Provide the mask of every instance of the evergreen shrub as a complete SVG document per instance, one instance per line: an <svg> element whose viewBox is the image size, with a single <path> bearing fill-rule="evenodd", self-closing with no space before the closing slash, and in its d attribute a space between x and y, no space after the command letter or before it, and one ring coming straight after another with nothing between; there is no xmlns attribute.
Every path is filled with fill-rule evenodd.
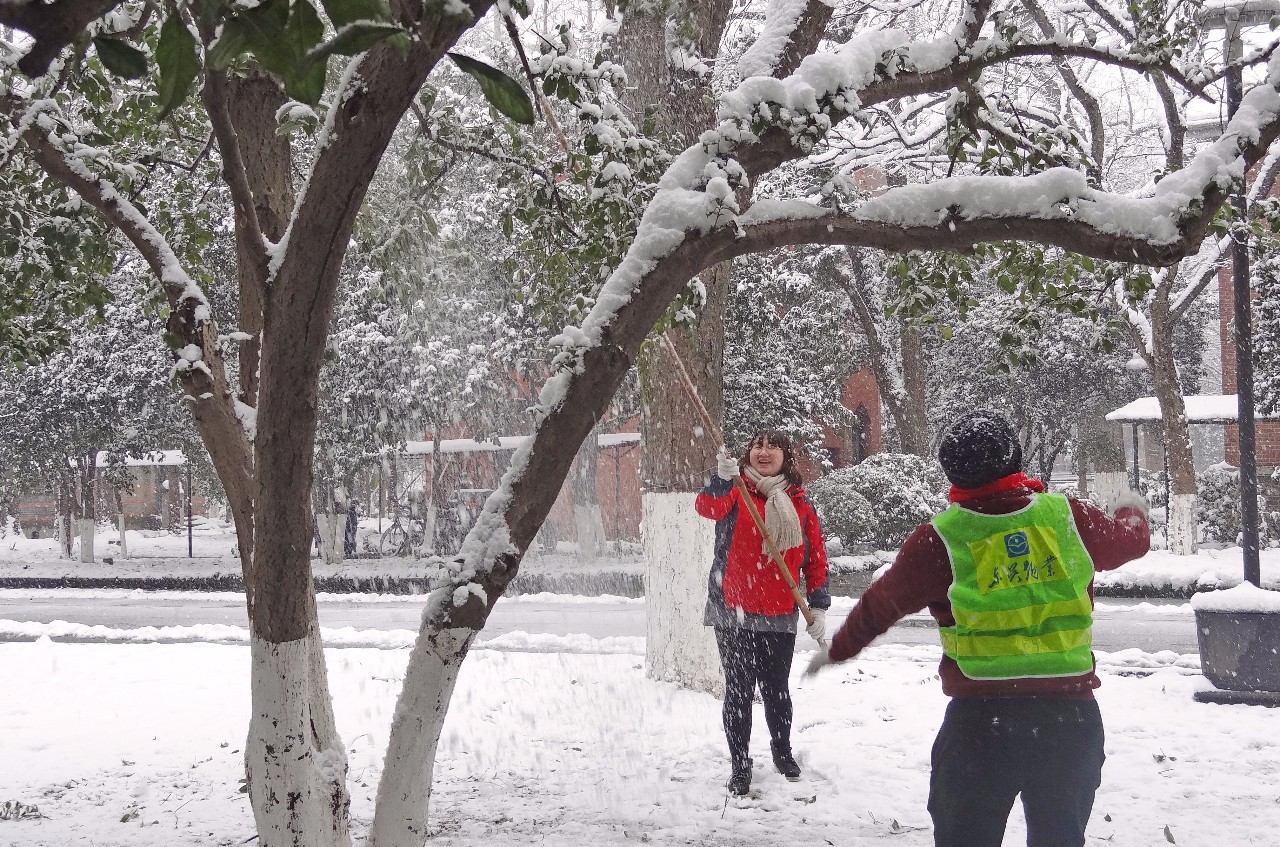
<svg viewBox="0 0 1280 847"><path fill-rule="evenodd" d="M1238 468L1224 462L1212 466L1197 475L1197 490L1196 515L1201 541L1233 545L1242 543L1243 522L1240 507L1240 476ZM1278 514L1268 510L1268 499L1260 489L1259 496L1259 546L1267 546L1275 536Z"/></svg>
<svg viewBox="0 0 1280 847"><path fill-rule="evenodd" d="M1242 522L1240 510L1240 489L1238 469L1226 463L1218 463L1197 474L1196 517L1201 540L1231 545L1236 543L1242 531Z"/></svg>
<svg viewBox="0 0 1280 847"><path fill-rule="evenodd" d="M895 549L900 546L914 527L929 520L947 505L945 495L948 485L939 467L931 460L910 454L877 453L855 466L837 470L806 486L818 512L826 534L838 536L847 548Z"/></svg>

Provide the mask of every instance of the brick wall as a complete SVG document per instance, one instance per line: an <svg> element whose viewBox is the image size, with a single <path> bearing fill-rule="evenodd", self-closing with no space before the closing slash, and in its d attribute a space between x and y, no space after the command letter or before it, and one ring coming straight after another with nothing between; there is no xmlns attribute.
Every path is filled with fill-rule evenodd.
<svg viewBox="0 0 1280 847"><path fill-rule="evenodd" d="M1222 363L1222 393L1227 394L1236 394L1236 355L1233 338L1234 320L1234 296L1230 265L1219 269L1218 277L1220 338ZM1273 469L1280 466L1280 421L1258 421L1255 426L1256 454L1256 463L1259 468ZM1238 427L1234 424L1225 426L1225 460L1232 465L1240 466Z"/></svg>
<svg viewBox="0 0 1280 847"><path fill-rule="evenodd" d="M880 395L876 381L870 370L863 368L851 376L845 385L842 394L842 403L859 417L858 426L844 427L837 431L829 427L825 428L825 437L822 445L830 454L836 467L841 468L856 464L866 457L882 450L882 428ZM817 479L823 472L813 463L801 456L799 464L802 476L807 480Z"/></svg>

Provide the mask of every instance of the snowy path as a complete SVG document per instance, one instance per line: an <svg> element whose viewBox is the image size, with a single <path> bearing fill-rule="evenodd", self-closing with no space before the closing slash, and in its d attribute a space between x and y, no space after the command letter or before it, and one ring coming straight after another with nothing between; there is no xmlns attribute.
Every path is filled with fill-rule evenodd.
<svg viewBox="0 0 1280 847"><path fill-rule="evenodd" d="M864 658L795 685L797 754L807 776L790 785L771 770L762 731L755 734L755 796L728 802L722 785L728 770L717 699L646 680L636 652L576 651L581 636L548 638L543 651L477 649L464 666L440 748L432 816L432 847L627 844L781 847L794 844L862 847L887 843L917 847L932 844L925 807L929 747L945 702L934 675L938 649L906 646L872 647ZM248 654L243 647L205 644L62 644L46 641L0 644L0 661L11 696L0 701L0 798L38 806L45 820L0 821L0 844L28 847L207 847L244 843L254 833L245 797L236 790L243 771L240 749L248 716ZM1089 843L1136 847L1165 844L1165 826L1180 845L1270 845L1280 822L1280 710L1194 703L1191 693L1205 681L1168 662L1145 677L1121 676L1104 655L1099 695L1108 726L1106 767ZM406 650L343 649L328 652L339 725L350 751L353 813L360 831L368 820ZM1020 815L1015 811L1005 845L1026 843ZM1147 653L1126 662L1161 663Z"/></svg>

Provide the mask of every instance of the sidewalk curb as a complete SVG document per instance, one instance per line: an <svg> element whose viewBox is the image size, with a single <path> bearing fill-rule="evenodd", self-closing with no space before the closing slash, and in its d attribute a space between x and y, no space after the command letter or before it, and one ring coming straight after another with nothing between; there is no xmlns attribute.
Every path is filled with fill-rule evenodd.
<svg viewBox="0 0 1280 847"><path fill-rule="evenodd" d="M0 589L98 589L209 592L244 592L243 578L235 573L201 577L0 577ZM612 595L633 598L644 597L643 575L635 573L606 572L586 574L517 574L508 587L505 596L541 593L575 594L587 596ZM317 576L314 581L317 593L352 594L361 593L403 595L427 594L440 585L439 581L423 577L393 577Z"/></svg>

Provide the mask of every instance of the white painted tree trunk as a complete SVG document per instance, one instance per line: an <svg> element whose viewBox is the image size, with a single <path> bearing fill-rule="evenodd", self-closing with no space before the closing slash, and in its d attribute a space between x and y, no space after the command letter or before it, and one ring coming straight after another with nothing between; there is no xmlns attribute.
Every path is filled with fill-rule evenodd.
<svg viewBox="0 0 1280 847"><path fill-rule="evenodd" d="M125 514L119 513L117 519L119 537L119 558L123 560L128 558L127 539L125 525Z"/></svg>
<svg viewBox="0 0 1280 847"><path fill-rule="evenodd" d="M95 520L87 518L83 518L78 521L78 531L80 542L80 548L79 561L83 563L91 563L95 561L94 552Z"/></svg>
<svg viewBox="0 0 1280 847"><path fill-rule="evenodd" d="M321 554L325 563L330 565L341 564L345 559L344 543L346 513L322 512L317 515L317 521L321 547Z"/></svg>
<svg viewBox="0 0 1280 847"><path fill-rule="evenodd" d="M438 516L438 509L436 500L433 496L428 502L425 512L424 529L420 555L428 556L436 553L436 528Z"/></svg>
<svg viewBox="0 0 1280 847"><path fill-rule="evenodd" d="M574 514L577 543L577 560L582 563L590 563L598 560L606 546L602 512L598 503L586 505L574 505Z"/></svg>
<svg viewBox="0 0 1280 847"><path fill-rule="evenodd" d="M646 635L646 675L651 678L674 683L682 687L724 697L724 684L713 629L702 624L707 594L707 581L714 550L714 522L698 516L693 507L694 495L686 493L645 493L642 498L643 511L642 540L644 553L647 620Z"/></svg>
<svg viewBox="0 0 1280 847"><path fill-rule="evenodd" d="M350 844L348 811L350 800L346 785L347 761L344 747L336 729L327 681L327 672L317 627L313 626L308 637L278 645L255 636L251 638L252 675L251 679L252 713L246 747L246 767L251 799L261 847L346 847Z"/></svg>
<svg viewBox="0 0 1280 847"><path fill-rule="evenodd" d="M459 627L432 634L421 631L411 654L392 722L383 769L378 788L373 821L368 837L368 847L422 847L427 837L428 808L438 742L463 659L476 631Z"/></svg>
<svg viewBox="0 0 1280 847"><path fill-rule="evenodd" d="M1092 491L1089 499L1100 507L1109 510L1120 494L1127 492L1131 487L1128 474L1122 471L1109 471L1105 472L1097 472L1092 481Z"/></svg>
<svg viewBox="0 0 1280 847"><path fill-rule="evenodd" d="M1168 522L1169 551L1176 555L1194 555L1197 550L1197 524L1195 512L1196 494L1172 494L1169 499Z"/></svg>

